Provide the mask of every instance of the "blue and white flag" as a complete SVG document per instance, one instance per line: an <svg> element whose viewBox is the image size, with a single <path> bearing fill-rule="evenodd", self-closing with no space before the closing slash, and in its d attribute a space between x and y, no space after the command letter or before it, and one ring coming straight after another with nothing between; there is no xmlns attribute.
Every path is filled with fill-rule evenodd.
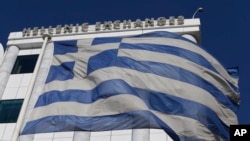
<svg viewBox="0 0 250 141"><path fill-rule="evenodd" d="M183 140L229 140L229 126L233 124L237 124L237 112L239 105L238 79L229 74L216 59L194 43L178 35L166 32L153 32L147 34L125 38L117 37L86 39L71 41L54 42L54 57L45 84L43 93L39 97L29 119L22 132L23 135L28 134L67 131L98 131L147 128L154 128L163 129L174 141Z"/></svg>

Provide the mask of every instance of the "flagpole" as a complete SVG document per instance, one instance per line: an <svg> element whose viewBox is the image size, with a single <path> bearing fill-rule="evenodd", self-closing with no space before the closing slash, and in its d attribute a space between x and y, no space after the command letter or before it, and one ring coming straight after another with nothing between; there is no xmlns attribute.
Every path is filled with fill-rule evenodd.
<svg viewBox="0 0 250 141"><path fill-rule="evenodd" d="M44 34L43 37L43 44L35 67L34 70L29 87L28 88L25 98L23 102L22 107L20 111L16 126L14 132L13 131L12 141L18 141L19 133L21 129L22 125L25 115L28 105L33 89L37 76L42 60L43 55L47 44L51 37L49 34Z"/></svg>

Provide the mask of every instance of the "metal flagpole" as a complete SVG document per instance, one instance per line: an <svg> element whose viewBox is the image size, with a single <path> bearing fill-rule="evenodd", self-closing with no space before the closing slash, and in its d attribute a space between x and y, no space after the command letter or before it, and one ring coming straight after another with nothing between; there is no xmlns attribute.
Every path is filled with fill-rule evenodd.
<svg viewBox="0 0 250 141"><path fill-rule="evenodd" d="M28 88L24 101L22 105L21 111L20 111L16 126L12 137L12 141L18 141L19 133L21 129L24 118L27 108L32 92L35 82L37 76L42 60L43 55L47 44L48 42L51 38L52 37L48 34L44 34L43 37L43 44L35 67L34 70L29 87Z"/></svg>

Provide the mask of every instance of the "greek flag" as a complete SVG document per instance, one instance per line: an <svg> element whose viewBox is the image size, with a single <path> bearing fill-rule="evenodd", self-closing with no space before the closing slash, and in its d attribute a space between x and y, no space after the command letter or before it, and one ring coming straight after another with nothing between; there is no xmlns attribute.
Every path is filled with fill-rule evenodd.
<svg viewBox="0 0 250 141"><path fill-rule="evenodd" d="M228 71L213 57L193 42L173 33L165 32L153 32L151 33L130 37L113 37L54 42L54 55L43 91L37 100L31 115L22 132L23 135L39 133L69 131L99 131L129 129L151 128L163 129L174 141L182 140L229 140L229 126L233 124L238 124L236 112L237 112L239 105L238 78L236 76L237 72L235 68Z"/></svg>

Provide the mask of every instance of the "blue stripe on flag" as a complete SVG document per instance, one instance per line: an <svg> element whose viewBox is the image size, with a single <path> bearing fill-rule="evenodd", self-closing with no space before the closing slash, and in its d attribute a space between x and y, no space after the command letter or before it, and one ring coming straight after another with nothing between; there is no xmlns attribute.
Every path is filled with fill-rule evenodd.
<svg viewBox="0 0 250 141"><path fill-rule="evenodd" d="M54 55L62 55L68 53L74 53L78 52L77 43L77 41L76 40L72 40L70 41L62 41L54 42Z"/></svg>
<svg viewBox="0 0 250 141"><path fill-rule="evenodd" d="M134 111L130 112L109 116L91 117L80 117L71 115L46 117L42 119L30 122L28 122L24 129L23 135L28 134L51 132L76 131L102 131L113 130L134 129L149 128L164 129L173 140L178 141L185 139L191 140L193 141L194 137L185 137L179 136L167 125L152 113L147 111ZM52 129L51 125L53 125Z"/></svg>
<svg viewBox="0 0 250 141"><path fill-rule="evenodd" d="M47 75L47 79L45 83L48 83L55 80L59 80L63 81L64 80L72 79L74 78L73 69L75 64L74 60L73 62L65 62L58 66L51 66L49 72L48 77Z"/></svg>
<svg viewBox="0 0 250 141"><path fill-rule="evenodd" d="M118 51L117 49L112 49L114 50L107 50L100 53L94 56L90 57L89 61L88 62L87 74L89 74L94 71L99 69L107 67L112 66L115 64Z"/></svg>
<svg viewBox="0 0 250 141"><path fill-rule="evenodd" d="M184 49L172 46L163 45L149 44L135 44L121 43L120 46L120 48L129 49L137 49L150 51L162 53L170 54L178 56L191 61L202 66L211 70L217 73L216 69L202 56L201 55L191 51Z"/></svg>
<svg viewBox="0 0 250 141"><path fill-rule="evenodd" d="M92 90L68 90L60 92L61 91L51 91L44 94L40 96L35 107L39 107L48 105L57 102L63 102L72 101L82 103L89 104L101 99L121 94L130 94L139 97L147 105L149 109L159 111L163 113L174 115L179 115L189 117L195 119L205 125L209 129L215 132L219 135L223 136L227 133L229 129L217 116L211 109L199 103L181 98L171 95L164 93L136 88L132 87L122 80L109 80L111 81L106 81L100 84ZM205 116L209 113L209 117Z"/></svg>
<svg viewBox="0 0 250 141"><path fill-rule="evenodd" d="M227 68L227 71L229 75L237 79L239 78L239 67L233 67L231 68ZM230 83L229 83L232 88L238 93L240 93L239 90L239 88Z"/></svg>
<svg viewBox="0 0 250 141"><path fill-rule="evenodd" d="M230 68L227 68L227 71L232 77L239 78L239 67L234 67Z"/></svg>
<svg viewBox="0 0 250 141"><path fill-rule="evenodd" d="M120 43L122 39L123 38L117 37L109 37L105 38L96 38L92 41L92 45L95 45L109 43Z"/></svg>

